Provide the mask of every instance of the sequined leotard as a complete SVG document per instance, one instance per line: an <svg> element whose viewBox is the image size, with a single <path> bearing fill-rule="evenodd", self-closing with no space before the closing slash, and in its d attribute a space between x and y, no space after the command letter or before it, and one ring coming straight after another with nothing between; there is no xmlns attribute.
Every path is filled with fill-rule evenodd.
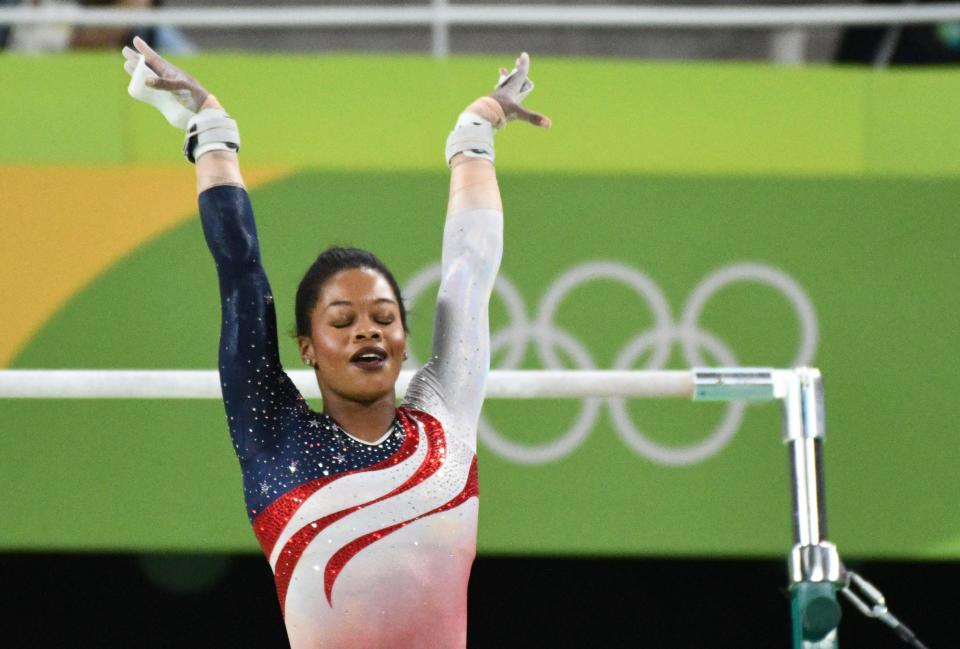
<svg viewBox="0 0 960 649"><path fill-rule="evenodd" d="M477 513L476 430L489 363L487 304L501 257L503 216L496 210L473 210L448 217L444 232L441 284L437 303L432 360L415 375L392 428L378 442L369 444L353 438L326 415L312 411L279 364L274 300L262 266L252 211L246 192L236 186L217 186L202 193L199 202L204 233L218 269L222 311L219 366L228 424L242 469L248 515L273 571L292 649L328 647L443 648L466 646L466 586L475 552Z"/></svg>

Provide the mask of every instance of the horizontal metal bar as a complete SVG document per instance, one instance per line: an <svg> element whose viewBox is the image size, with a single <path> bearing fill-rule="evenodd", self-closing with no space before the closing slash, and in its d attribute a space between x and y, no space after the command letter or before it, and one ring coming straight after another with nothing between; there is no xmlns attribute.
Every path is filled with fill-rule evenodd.
<svg viewBox="0 0 960 649"><path fill-rule="evenodd" d="M216 370L0 370L0 398L82 399L99 398L163 399L220 399L221 395L219 376ZM536 370L494 370L489 374L486 397L516 399L610 397L641 398L693 398L694 376L692 371ZM314 373L308 370L297 370L287 372L305 397L316 398L320 396ZM414 372L406 370L401 372L397 386L398 398L403 396Z"/></svg>
<svg viewBox="0 0 960 649"><path fill-rule="evenodd" d="M893 6L867 6L857 5L682 7L633 6L479 5L444 5L292 7L210 7L139 9L83 8L75 6L11 7L0 8L0 24L66 24L92 26L144 26L167 25L210 28L422 26L436 25L573 26L604 28L642 27L673 28L762 28L817 27L855 25L895 25L924 24L960 21L960 3L940 3L925 5Z"/></svg>

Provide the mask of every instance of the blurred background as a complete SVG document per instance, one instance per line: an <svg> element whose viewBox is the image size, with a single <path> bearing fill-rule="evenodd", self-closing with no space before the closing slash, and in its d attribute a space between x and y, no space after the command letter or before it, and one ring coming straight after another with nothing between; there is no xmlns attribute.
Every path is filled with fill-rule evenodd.
<svg viewBox="0 0 960 649"><path fill-rule="evenodd" d="M952 589L960 575L957 340L960 142L955 114L960 95L960 5L851 2L841 14L832 3L645 3L578 0L552 3L226 2L0 2L0 257L3 263L0 368L215 368L219 306L215 275L197 220L192 170L180 156L181 137L151 108L128 97L119 48L138 33L212 89L241 125L244 165L283 332L292 329L295 285L311 259L330 243L371 248L394 270L412 308L412 364L427 355L448 177L441 144L460 109L493 86L497 68L529 50L537 89L526 102L555 120L549 133L512 124L497 140L498 170L506 208L505 257L493 304L494 368L686 368L698 365L817 366L824 372L827 406L826 499L830 536L846 563L884 591L890 609L932 649L954 646ZM792 544L789 471L778 406L616 400L487 401L480 432L481 512L479 554L470 583L469 647L786 647L791 642L786 557ZM274 647L287 643L271 576L243 513L240 476L219 402L210 400L6 400L0 400L0 489L8 497L0 544L4 620L42 647ZM845 604L841 647L905 647L889 629ZM280 341L285 366L298 367L295 341Z"/></svg>

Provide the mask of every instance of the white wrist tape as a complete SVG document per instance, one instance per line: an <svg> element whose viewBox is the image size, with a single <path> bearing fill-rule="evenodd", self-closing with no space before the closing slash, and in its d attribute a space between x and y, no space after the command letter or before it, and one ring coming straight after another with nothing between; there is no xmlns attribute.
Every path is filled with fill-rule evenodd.
<svg viewBox="0 0 960 649"><path fill-rule="evenodd" d="M128 84L128 93L134 98L149 104L161 111L170 124L179 129L185 129L189 121L195 114L177 101L172 93L168 91L151 88L146 85L146 79L158 77L146 64L142 54Z"/></svg>
<svg viewBox="0 0 960 649"><path fill-rule="evenodd" d="M204 109L189 120L183 151L188 161L194 163L205 153L216 150L221 150L239 152L240 146L240 138L237 123L225 111L218 109Z"/></svg>
<svg viewBox="0 0 960 649"><path fill-rule="evenodd" d="M468 157L477 157L486 159L495 162L493 140L496 130L489 121L471 112L464 112L459 117L455 127L448 136L445 149L446 160L449 166L452 159L456 154L461 153Z"/></svg>

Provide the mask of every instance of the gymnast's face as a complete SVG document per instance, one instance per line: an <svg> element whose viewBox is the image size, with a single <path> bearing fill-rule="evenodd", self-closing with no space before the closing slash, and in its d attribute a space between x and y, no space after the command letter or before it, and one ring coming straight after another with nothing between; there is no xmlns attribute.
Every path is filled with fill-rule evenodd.
<svg viewBox="0 0 960 649"><path fill-rule="evenodd" d="M311 315L311 336L299 338L301 356L316 367L319 385L325 401L334 396L361 403L371 403L385 397L392 397L405 353L406 337L396 296L387 280L379 272L366 268L354 268L338 272L325 281Z"/></svg>

